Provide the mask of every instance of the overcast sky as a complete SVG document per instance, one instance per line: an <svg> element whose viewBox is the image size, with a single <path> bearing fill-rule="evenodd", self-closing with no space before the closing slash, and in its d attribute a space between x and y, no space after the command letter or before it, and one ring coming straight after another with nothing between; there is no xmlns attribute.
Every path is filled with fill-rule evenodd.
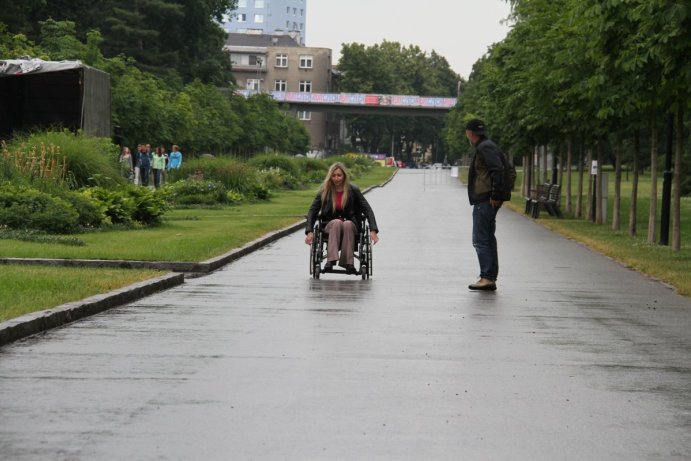
<svg viewBox="0 0 691 461"><path fill-rule="evenodd" d="M416 45L428 54L433 50L446 58L453 70L467 79L474 63L487 52L489 46L502 40L508 32L508 26L502 22L510 13L509 4L502 0L307 0L306 37L306 46L329 48L333 50L333 63L338 63L342 43L360 43L369 46L380 43L385 40L398 42L405 46Z"/></svg>

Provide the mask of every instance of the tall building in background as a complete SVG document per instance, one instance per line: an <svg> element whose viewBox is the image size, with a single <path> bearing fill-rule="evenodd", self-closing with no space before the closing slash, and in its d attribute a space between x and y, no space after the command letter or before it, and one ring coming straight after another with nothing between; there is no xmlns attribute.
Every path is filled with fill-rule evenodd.
<svg viewBox="0 0 691 461"><path fill-rule="evenodd" d="M249 32L243 33L229 33L224 48L231 60L233 74L239 90L247 90L248 94L273 92L286 93L333 93L333 79L331 50L326 48L307 47L301 46L291 37L284 35L267 35ZM336 152L341 144L338 135L340 122L334 115L323 112L300 111L292 110L293 114L298 118L308 131L310 138L310 147L311 151Z"/></svg>
<svg viewBox="0 0 691 461"><path fill-rule="evenodd" d="M228 32L241 33L252 33L270 35L289 35L300 45L305 45L306 23L306 7L307 0L238 0L238 7L223 25L224 29Z"/></svg>

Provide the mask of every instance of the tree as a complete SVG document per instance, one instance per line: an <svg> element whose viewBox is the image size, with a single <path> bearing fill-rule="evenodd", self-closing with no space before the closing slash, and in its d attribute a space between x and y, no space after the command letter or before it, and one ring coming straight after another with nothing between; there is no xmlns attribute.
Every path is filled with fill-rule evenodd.
<svg viewBox="0 0 691 461"><path fill-rule="evenodd" d="M418 47L413 45L406 47L396 42L384 41L369 48L357 43L343 44L339 68L344 74L338 86L339 91L365 93L418 95L435 96L455 96L460 77L451 70L447 61L433 51L429 56ZM431 146L442 128L442 121L420 117L403 118L388 116L357 116L345 116L351 136L351 141L354 145L357 139L365 151L372 152L394 150L398 156L403 155L409 161L412 156L412 146L416 143Z"/></svg>

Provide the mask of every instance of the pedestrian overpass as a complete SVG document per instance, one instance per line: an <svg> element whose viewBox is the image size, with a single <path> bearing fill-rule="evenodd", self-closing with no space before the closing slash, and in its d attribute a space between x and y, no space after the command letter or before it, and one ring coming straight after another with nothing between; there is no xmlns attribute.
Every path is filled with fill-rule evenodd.
<svg viewBox="0 0 691 461"><path fill-rule="evenodd" d="M287 104L293 109L300 111L331 112L372 115L392 115L442 117L456 105L457 98L429 96L376 94L368 93L322 93L270 91L265 93L278 102ZM258 93L258 91L243 89L235 93L248 97Z"/></svg>

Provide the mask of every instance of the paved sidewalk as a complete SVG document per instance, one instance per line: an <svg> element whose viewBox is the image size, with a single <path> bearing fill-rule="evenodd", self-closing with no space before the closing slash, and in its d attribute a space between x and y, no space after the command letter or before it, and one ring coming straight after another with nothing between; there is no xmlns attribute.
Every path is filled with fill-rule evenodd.
<svg viewBox="0 0 691 461"><path fill-rule="evenodd" d="M499 459L526 460L691 459L691 302L663 286L573 242L557 236L525 216L502 209L499 215L500 276L497 293L476 293L465 287L477 277L477 262L470 241L470 210L463 186L437 173L403 169L390 184L367 195L382 231L374 252L374 276L368 281L346 275L325 275L319 281L308 278L308 250L299 231L212 273L133 303L0 348L0 451L3 460L86 460L371 459L418 460Z"/></svg>

